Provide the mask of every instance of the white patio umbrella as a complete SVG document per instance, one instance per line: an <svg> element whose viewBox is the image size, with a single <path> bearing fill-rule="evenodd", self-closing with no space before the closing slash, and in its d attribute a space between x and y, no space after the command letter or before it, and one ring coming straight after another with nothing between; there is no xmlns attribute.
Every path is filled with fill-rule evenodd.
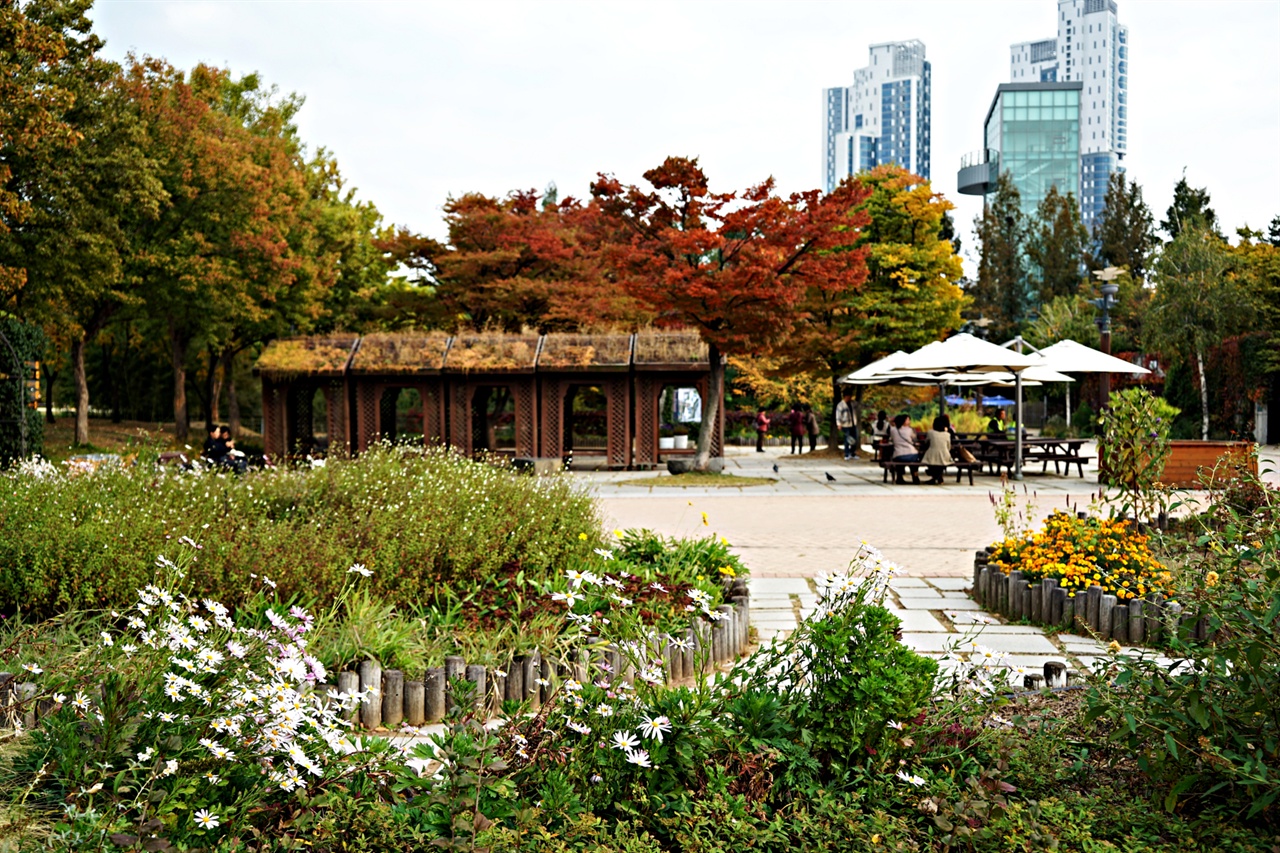
<svg viewBox="0 0 1280 853"><path fill-rule="evenodd" d="M1151 373L1147 369L1115 357L1069 339L1065 339L1040 351L1047 365L1053 369L1065 373L1124 373L1138 375ZM1069 386L1068 388L1066 406L1066 424L1070 426L1071 411Z"/></svg>
<svg viewBox="0 0 1280 853"><path fill-rule="evenodd" d="M942 342L930 344L908 355L894 368L894 372L911 373L923 371L954 371L960 373L1012 373L1015 382L1016 420L1020 427L1015 432L1015 479L1021 479L1022 457L1022 373L1030 368L1044 366L1043 361L1037 357L993 344L962 332Z"/></svg>

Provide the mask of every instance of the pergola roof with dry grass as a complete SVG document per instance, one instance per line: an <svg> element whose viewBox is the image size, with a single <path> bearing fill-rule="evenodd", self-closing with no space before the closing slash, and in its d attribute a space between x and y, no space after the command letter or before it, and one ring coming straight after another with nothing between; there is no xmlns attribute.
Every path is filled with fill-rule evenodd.
<svg viewBox="0 0 1280 853"><path fill-rule="evenodd" d="M326 336L300 337L277 340L269 343L254 366L256 371L279 378L288 378L305 376L322 377L342 376L346 372L353 348L359 339L357 335L340 333Z"/></svg>
<svg viewBox="0 0 1280 853"><path fill-rule="evenodd" d="M708 368L709 350L696 332L644 330L638 333L530 334L474 333L451 336L443 332L408 331L365 335L345 334L278 340L268 345L254 367L258 373L277 379L352 375L563 371L620 370L633 366L650 369L700 370Z"/></svg>

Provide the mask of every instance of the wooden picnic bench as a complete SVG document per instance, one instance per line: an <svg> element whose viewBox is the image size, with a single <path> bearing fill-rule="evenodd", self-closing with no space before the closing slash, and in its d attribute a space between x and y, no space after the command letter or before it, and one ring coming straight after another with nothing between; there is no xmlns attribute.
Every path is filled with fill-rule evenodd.
<svg viewBox="0 0 1280 853"><path fill-rule="evenodd" d="M920 468L929 467L922 462L898 462L892 458L893 448L891 444L882 444L877 447L877 461L883 472L882 482L888 483L890 471L895 472L895 481L897 480L896 472L911 467ZM975 469L981 470L982 464L979 460L971 463L953 460L946 468L955 469L957 485L961 482L961 477L967 472L969 484L973 486L973 473Z"/></svg>

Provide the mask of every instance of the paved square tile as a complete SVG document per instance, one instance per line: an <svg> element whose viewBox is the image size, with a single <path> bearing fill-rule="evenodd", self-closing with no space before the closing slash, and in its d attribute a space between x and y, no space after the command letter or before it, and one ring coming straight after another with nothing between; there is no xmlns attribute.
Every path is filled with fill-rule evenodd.
<svg viewBox="0 0 1280 853"><path fill-rule="evenodd" d="M972 586L972 578L944 577L927 578L929 584L938 589L946 591L962 591Z"/></svg>
<svg viewBox="0 0 1280 853"><path fill-rule="evenodd" d="M1012 654L1041 654L1052 655L1059 654L1058 649L1042 634L1037 636L1029 635L984 634L978 637L976 641L980 644L996 651Z"/></svg>
<svg viewBox="0 0 1280 853"><path fill-rule="evenodd" d="M941 653L946 651L948 644L955 640L955 635L944 633L925 633L903 632L902 637L902 643L910 648L919 652L934 652Z"/></svg>
<svg viewBox="0 0 1280 853"><path fill-rule="evenodd" d="M748 586L753 596L757 594L797 594L801 593L808 594L812 592L807 579L798 577L753 577L748 580Z"/></svg>
<svg viewBox="0 0 1280 853"><path fill-rule="evenodd" d="M996 621L997 617L992 614L979 610L956 610L944 607L943 612L952 623L958 626L965 626L976 623L980 624Z"/></svg>
<svg viewBox="0 0 1280 853"><path fill-rule="evenodd" d="M942 592L931 587L921 586L922 587L893 588L899 598L932 598L942 600Z"/></svg>
<svg viewBox="0 0 1280 853"><path fill-rule="evenodd" d="M904 611L893 615L898 617L902 623L901 628L904 632L946 632L947 628L932 615L925 611Z"/></svg>
<svg viewBox="0 0 1280 853"><path fill-rule="evenodd" d="M995 625L983 625L975 627L973 633L980 632L982 636L995 634L1014 635L1044 636L1044 631L1034 626L1026 625L1017 625L997 624Z"/></svg>
<svg viewBox="0 0 1280 853"><path fill-rule="evenodd" d="M918 588L925 587L929 585L923 578L901 577L897 577L890 580L889 585L892 589L907 588Z"/></svg>

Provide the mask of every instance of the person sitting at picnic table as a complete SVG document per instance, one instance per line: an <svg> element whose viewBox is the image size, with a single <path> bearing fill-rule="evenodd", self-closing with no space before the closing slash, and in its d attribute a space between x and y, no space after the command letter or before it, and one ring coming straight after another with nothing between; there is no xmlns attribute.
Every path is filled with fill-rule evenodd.
<svg viewBox="0 0 1280 853"><path fill-rule="evenodd" d="M997 410L993 409L988 411L990 418L986 429L987 433L994 437L1003 436L1006 428L1005 421L1006 414L1003 409Z"/></svg>
<svg viewBox="0 0 1280 853"><path fill-rule="evenodd" d="M871 430L873 438L877 444L887 441L890 428L890 424L885 411L881 409L877 414L877 419L872 425Z"/></svg>
<svg viewBox="0 0 1280 853"><path fill-rule="evenodd" d="M939 485L943 483L943 476L946 466L952 463L951 450L951 439L949 419L944 415L939 415L932 421L932 429L925 434L925 439L927 446L922 458L929 476L929 485Z"/></svg>
<svg viewBox="0 0 1280 853"><path fill-rule="evenodd" d="M896 463L920 463L921 455L917 447L917 438L915 430L908 423L908 415L900 414L893 419L893 425L889 430L889 436L892 447L892 460ZM910 466L913 484L921 484L918 464ZM902 468L895 468L895 484L905 484Z"/></svg>

